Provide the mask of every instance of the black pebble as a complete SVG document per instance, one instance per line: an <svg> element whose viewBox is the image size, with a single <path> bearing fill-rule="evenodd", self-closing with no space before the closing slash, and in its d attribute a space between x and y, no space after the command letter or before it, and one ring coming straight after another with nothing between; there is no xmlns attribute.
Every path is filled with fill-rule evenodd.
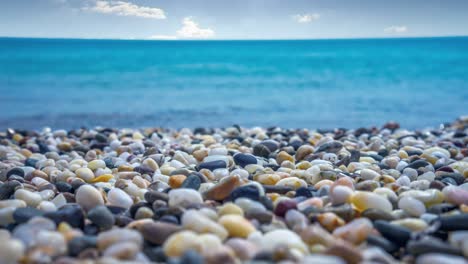
<svg viewBox="0 0 468 264"><path fill-rule="evenodd" d="M191 174L193 175L189 175L184 181L181 186L181 188L185 188L197 190L199 189L201 184L201 180L199 176L195 175Z"/></svg>
<svg viewBox="0 0 468 264"><path fill-rule="evenodd" d="M238 198L247 198L258 201L260 198L260 192L258 188L256 186L252 185L243 185L245 186L241 186L234 189L229 196L229 200L234 201Z"/></svg>
<svg viewBox="0 0 468 264"><path fill-rule="evenodd" d="M17 187L21 186L21 183L17 181L9 181L0 186L0 200L2 200L9 199L11 195L13 195Z"/></svg>
<svg viewBox="0 0 468 264"><path fill-rule="evenodd" d="M464 213L466 214L462 214L445 216L440 217L439 222L440 220L440 230L447 231L449 231L468 230L468 213Z"/></svg>
<svg viewBox="0 0 468 264"><path fill-rule="evenodd" d="M36 216L41 216L45 213L44 212L38 209L31 207L26 207L22 208L18 208L14 211L13 216L14 221L19 224L27 222L32 218Z"/></svg>
<svg viewBox="0 0 468 264"><path fill-rule="evenodd" d="M22 171L24 170L18 167L16 167L14 168L9 170L6 175L8 179L11 176L15 175L19 176L23 178L25 175L24 171Z"/></svg>
<svg viewBox="0 0 468 264"><path fill-rule="evenodd" d="M378 220L374 222L374 226L385 238L399 246L405 246L407 242L410 238L411 236L411 232L409 229L392 224L382 220Z"/></svg>
<svg viewBox="0 0 468 264"><path fill-rule="evenodd" d="M115 223L115 218L111 211L105 206L97 206L95 207L89 211L87 217L97 226L101 229L103 230L107 230L111 228Z"/></svg>
<svg viewBox="0 0 468 264"><path fill-rule="evenodd" d="M212 171L216 169L223 168L227 168L227 165L225 161L221 160L214 160L216 161L205 162L201 163L197 166L198 170L204 169L208 169L208 170Z"/></svg>
<svg viewBox="0 0 468 264"><path fill-rule="evenodd" d="M65 222L76 228L83 228L84 226L84 214L82 208L77 204L67 204L63 206L57 211L44 213L44 216L52 220L58 225L62 222Z"/></svg>
<svg viewBox="0 0 468 264"><path fill-rule="evenodd" d="M66 192L73 193L74 191L73 187L68 183L66 182L61 181L63 182L57 182L55 186L56 186L57 190L60 192Z"/></svg>
<svg viewBox="0 0 468 264"><path fill-rule="evenodd" d="M233 158L236 164L242 167L244 167L251 164L257 164L257 159L254 155L242 153L238 153L234 155Z"/></svg>

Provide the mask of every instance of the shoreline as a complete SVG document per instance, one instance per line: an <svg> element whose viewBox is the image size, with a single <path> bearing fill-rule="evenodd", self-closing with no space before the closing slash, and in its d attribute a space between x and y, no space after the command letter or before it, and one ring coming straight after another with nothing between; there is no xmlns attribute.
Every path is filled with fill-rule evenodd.
<svg viewBox="0 0 468 264"><path fill-rule="evenodd" d="M36 131L8 129L0 133L0 237L4 242L0 257L6 263L75 263L79 260L99 260L105 263L236 263L254 261L300 263L360 263L380 260L384 263L465 263L468 256L468 128L468 115L441 127L416 130L401 129L397 122L389 122L381 127L349 129L291 129L231 126L224 128L167 129L163 128L123 129L106 128L59 130L44 129Z"/></svg>

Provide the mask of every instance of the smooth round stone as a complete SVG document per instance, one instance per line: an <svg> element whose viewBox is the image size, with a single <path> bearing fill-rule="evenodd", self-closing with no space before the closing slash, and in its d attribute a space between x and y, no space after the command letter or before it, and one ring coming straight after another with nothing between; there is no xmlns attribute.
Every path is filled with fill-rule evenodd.
<svg viewBox="0 0 468 264"><path fill-rule="evenodd" d="M308 220L306 216L297 210L292 209L294 210L289 210L285 215L285 221L288 226L291 230L301 230L305 228L308 224Z"/></svg>
<svg viewBox="0 0 468 264"><path fill-rule="evenodd" d="M80 168L76 170L75 173L77 177L85 181L86 182L91 182L95 177L95 176L92 170L88 168Z"/></svg>
<svg viewBox="0 0 468 264"><path fill-rule="evenodd" d="M2 200L9 199L11 195L13 195L18 187L21 186L21 183L15 180L13 181L9 181L1 185L0 186L0 200Z"/></svg>
<svg viewBox="0 0 468 264"><path fill-rule="evenodd" d="M238 165L242 167L244 167L251 164L257 164L257 159L254 155L242 153L238 153L233 156L234 162Z"/></svg>
<svg viewBox="0 0 468 264"><path fill-rule="evenodd" d="M435 264L433 263L442 264L466 264L467 262L465 258L463 257L440 253L429 253L422 255L417 258L415 264Z"/></svg>
<svg viewBox="0 0 468 264"><path fill-rule="evenodd" d="M254 185L245 185L236 188L231 192L229 196L229 200L234 201L238 199L239 198L246 198L257 201L260 200L260 191L258 187Z"/></svg>
<svg viewBox="0 0 468 264"><path fill-rule="evenodd" d="M293 199L284 199L276 204L275 208L274 213L279 216L284 217L284 216L287 212L288 211L292 209L296 209L297 207L297 201L296 201Z"/></svg>
<svg viewBox="0 0 468 264"><path fill-rule="evenodd" d="M44 213L44 212L38 209L31 207L26 207L22 208L18 208L14 211L13 216L14 221L19 224L28 222L31 218L38 216L42 216Z"/></svg>
<svg viewBox="0 0 468 264"><path fill-rule="evenodd" d="M181 256L186 252L190 250L194 250L195 251L200 252L202 247L201 243L198 238L198 236L195 232L191 231L180 231L170 236L164 243L163 247L165 255L169 257L177 257Z"/></svg>
<svg viewBox="0 0 468 264"><path fill-rule="evenodd" d="M197 166L198 170L206 169L212 171L222 168L227 168L227 164L226 161L222 160L213 160L215 161L210 161L201 163Z"/></svg>
<svg viewBox="0 0 468 264"><path fill-rule="evenodd" d="M461 251L454 247L437 239L431 238L424 238L417 241L409 241L407 247L408 251L413 255L417 256L429 253L438 253L456 255L461 255Z"/></svg>
<svg viewBox="0 0 468 264"><path fill-rule="evenodd" d="M233 176L228 176L222 179L221 181L211 188L204 193L204 197L208 200L214 200L218 201L226 199L237 186L241 185L241 180L239 176L237 175L231 175Z"/></svg>
<svg viewBox="0 0 468 264"><path fill-rule="evenodd" d="M8 200L4 200L0 201L0 209L10 207L16 208L25 207L27 206L25 202L23 200L15 199L10 199Z"/></svg>
<svg viewBox="0 0 468 264"><path fill-rule="evenodd" d="M394 224L405 227L414 232L420 232L424 230L428 227L428 225L424 220L416 218L403 218L405 219L400 219L390 222L393 224Z"/></svg>
<svg viewBox="0 0 468 264"><path fill-rule="evenodd" d="M77 203L86 211L88 211L93 208L100 205L104 205L104 201L100 191L90 185L82 185L76 192L75 198Z"/></svg>
<svg viewBox="0 0 468 264"><path fill-rule="evenodd" d="M278 181L275 185L278 186L283 186L290 187L294 189L297 189L303 187L307 187L307 183L303 180L296 177L288 177Z"/></svg>
<svg viewBox="0 0 468 264"><path fill-rule="evenodd" d="M360 192L356 192L351 196L350 200L353 205L361 212L371 208L378 209L388 212L391 212L393 208L391 202L390 204L389 200L382 196L371 192L367 192L359 191Z"/></svg>
<svg viewBox="0 0 468 264"><path fill-rule="evenodd" d="M337 228L333 232L333 236L343 239L350 242L354 244L359 244L364 241L373 230L373 226L371 221L365 218L356 219L345 225Z"/></svg>
<svg viewBox="0 0 468 264"><path fill-rule="evenodd" d="M257 201L252 200L247 198L238 198L240 199L236 199L235 204L238 206L246 213L253 211L261 212L266 211L266 210L265 206L261 203Z"/></svg>
<svg viewBox="0 0 468 264"><path fill-rule="evenodd" d="M266 145L262 144L258 144L253 147L253 153L254 155L259 157L268 158L271 152L271 151Z"/></svg>
<svg viewBox="0 0 468 264"><path fill-rule="evenodd" d="M426 208L424 204L420 201L416 199L409 196L400 199L398 203L398 208L403 209L405 213L409 215L409 216L418 217L425 213L426 212Z"/></svg>
<svg viewBox="0 0 468 264"><path fill-rule="evenodd" d="M105 206L96 206L88 212L87 217L97 226L101 229L104 230L110 229L115 223L115 218L114 216L109 209Z"/></svg>
<svg viewBox="0 0 468 264"><path fill-rule="evenodd" d="M98 169L102 169L106 168L106 164L105 161L101 160L93 160L89 162L87 166L90 169L94 171Z"/></svg>
<svg viewBox="0 0 468 264"><path fill-rule="evenodd" d="M468 213L463 213L465 214L451 215L447 215L441 216L439 220L440 222L440 230L447 231L451 231L468 230Z"/></svg>
<svg viewBox="0 0 468 264"><path fill-rule="evenodd" d="M240 207L233 203L229 202L224 204L218 209L218 215L220 216L233 214L234 215L238 215L243 216L244 214L243 210Z"/></svg>
<svg viewBox="0 0 468 264"><path fill-rule="evenodd" d="M457 205L461 205L463 204L468 205L468 190L463 189L459 187L453 186L448 186L443 189L442 193L443 193L447 202Z"/></svg>
<svg viewBox="0 0 468 264"><path fill-rule="evenodd" d="M183 214L181 219L182 225L185 229L191 230L201 234L205 233L209 233L213 234L217 236L222 240L226 240L228 233L224 227L214 221L198 211L192 209L187 211Z"/></svg>
<svg viewBox="0 0 468 264"><path fill-rule="evenodd" d="M5 208L1 208L0 211L0 225L3 226L7 226L7 225L15 222L13 215L16 210L16 208L12 207L7 207Z"/></svg>
<svg viewBox="0 0 468 264"><path fill-rule="evenodd" d="M11 169L7 172L6 177L7 179L14 175L18 176L22 178L25 176L25 173L23 169L18 167L14 167L16 168Z"/></svg>
<svg viewBox="0 0 468 264"><path fill-rule="evenodd" d="M398 250L398 248L395 244L383 237L371 234L367 236L367 240L366 240L369 245L375 246L380 248L384 250L389 253L393 253Z"/></svg>
<svg viewBox="0 0 468 264"><path fill-rule="evenodd" d="M73 192L73 188L72 187L69 183L65 182L57 182L55 185L58 191L61 192L68 192L72 193Z"/></svg>
<svg viewBox="0 0 468 264"><path fill-rule="evenodd" d="M373 170L367 169L362 169L360 173L360 177L364 179L365 180L372 180L380 176L381 175Z"/></svg>
<svg viewBox="0 0 468 264"><path fill-rule="evenodd" d="M133 204L133 199L124 191L118 188L113 188L108 192L107 196L108 202L110 205L119 206L125 208L130 208Z"/></svg>
<svg viewBox="0 0 468 264"><path fill-rule="evenodd" d="M329 196L330 196L331 200L334 205L337 205L346 203L353 193L353 190L350 188L346 186L339 185L335 187L334 187Z"/></svg>
<svg viewBox="0 0 468 264"><path fill-rule="evenodd" d="M140 207L136 212L134 217L135 219L136 220L148 218L152 218L154 216L154 212L149 208L144 206L142 207Z"/></svg>
<svg viewBox="0 0 468 264"><path fill-rule="evenodd" d="M71 226L77 228L83 228L85 219L84 214L82 209L79 205L75 204L67 204L63 206L58 210L53 212L48 212L44 214L44 217L46 217L50 219L55 222L56 226L63 222L67 223Z"/></svg>
<svg viewBox="0 0 468 264"><path fill-rule="evenodd" d="M220 224L228 231L229 237L237 237L246 238L257 229L247 220L242 216L238 215L230 214L229 215L225 215L221 217L218 221L219 225Z"/></svg>
<svg viewBox="0 0 468 264"><path fill-rule="evenodd" d="M40 194L29 191L25 189L18 189L15 193L14 195L15 199L23 200L28 206L33 207L37 207L42 200L42 198Z"/></svg>
<svg viewBox="0 0 468 264"><path fill-rule="evenodd" d="M168 195L169 200L168 201L169 206L172 207L188 207L189 205L196 204L202 204L203 200L201 195L198 191L191 189L174 189L176 190L171 190Z"/></svg>
<svg viewBox="0 0 468 264"><path fill-rule="evenodd" d="M180 187L181 188L186 188L190 189L197 190L199 189L201 184L201 180L199 176L195 175L189 175L184 181Z"/></svg>
<svg viewBox="0 0 468 264"><path fill-rule="evenodd" d="M150 242L156 245L161 245L173 234L182 230L180 226L173 224L165 222L157 221L159 222L151 222L145 223L137 228L143 236L145 240Z"/></svg>
<svg viewBox="0 0 468 264"><path fill-rule="evenodd" d="M0 257L1 263L6 264L14 264L19 263L19 261L24 255L26 249L24 245L22 244L20 240L16 239L6 239L8 240L3 240L2 246L0 248Z"/></svg>
<svg viewBox="0 0 468 264"><path fill-rule="evenodd" d="M378 220L374 222L374 226L380 233L383 236L390 241L398 245L399 246L404 246L410 240L411 236L411 232L409 229L393 224L391 224L385 221L381 220Z"/></svg>
<svg viewBox="0 0 468 264"><path fill-rule="evenodd" d="M306 245L297 234L289 230L285 229L277 229L279 230L274 230L266 233L261 239L261 243L260 244L263 249L269 251L273 250L279 246L287 246L288 248L297 250L302 253L307 253L308 249Z"/></svg>

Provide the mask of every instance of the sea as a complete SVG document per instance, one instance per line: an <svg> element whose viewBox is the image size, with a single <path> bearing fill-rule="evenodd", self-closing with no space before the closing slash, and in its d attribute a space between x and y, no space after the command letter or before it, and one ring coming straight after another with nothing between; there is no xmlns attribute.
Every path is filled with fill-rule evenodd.
<svg viewBox="0 0 468 264"><path fill-rule="evenodd" d="M299 40L164 41L65 39L0 38L0 129L10 128L39 130L46 126L55 129L70 129L94 126L128 128L153 127L183 128L210 127L226 127L235 124L245 127L321 128L326 129L340 128L379 127L391 120L399 122L402 127L412 129L436 127L468 113L468 37L434 38Z"/></svg>

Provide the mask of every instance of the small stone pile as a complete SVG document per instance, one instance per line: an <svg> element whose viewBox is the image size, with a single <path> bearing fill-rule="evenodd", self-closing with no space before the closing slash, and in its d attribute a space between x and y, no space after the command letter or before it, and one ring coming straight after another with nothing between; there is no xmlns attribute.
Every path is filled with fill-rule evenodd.
<svg viewBox="0 0 468 264"><path fill-rule="evenodd" d="M202 263L306 263L337 264L374 263L467 264L468 253L468 117L462 117L454 122L437 128L412 131L400 128L397 123L387 123L381 128L371 128L322 130L230 127L222 129L124 129L98 128L93 129L28 131L9 129L0 134L0 264L23 263L171 263L175 264Z"/></svg>

